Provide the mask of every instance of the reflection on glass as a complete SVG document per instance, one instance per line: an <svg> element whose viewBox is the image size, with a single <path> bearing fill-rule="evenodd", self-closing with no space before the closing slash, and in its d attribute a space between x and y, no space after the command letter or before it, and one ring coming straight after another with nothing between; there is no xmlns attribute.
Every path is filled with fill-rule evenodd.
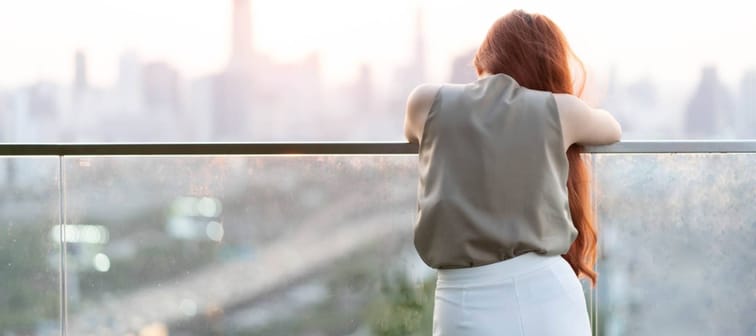
<svg viewBox="0 0 756 336"><path fill-rule="evenodd" d="M58 168L58 158L14 158L0 157L0 229L0 335L59 335L59 285L60 241L51 239L49 231L59 223Z"/></svg>
<svg viewBox="0 0 756 336"><path fill-rule="evenodd" d="M756 163L755 154L662 155L594 155L594 166L597 183L597 209L602 232L599 263L598 322L600 335L756 335L754 287L756 280L756 251L752 240L756 237L756 175L751 173Z"/></svg>
<svg viewBox="0 0 756 336"><path fill-rule="evenodd" d="M67 262L69 335L427 335L431 331L434 273L421 264L411 244L416 189L415 156L258 156L254 157L66 158ZM751 312L756 311L753 289L756 273L756 255L752 242L756 229L753 212L756 201L756 177L748 172L756 163L755 154L659 155L600 155L593 155L596 205L601 234L595 329L597 335L626 335L753 334L756 330ZM59 335L59 238L57 158L1 159L0 164L0 231L0 335Z"/></svg>
<svg viewBox="0 0 756 336"><path fill-rule="evenodd" d="M300 334L347 335L367 333L395 335L428 334L431 323L433 274L420 263L411 244L411 231L415 214L416 158L411 156L329 156L263 156L259 157L163 158L66 158L68 220L80 242L68 245L69 332L73 334L228 335L295 335Z"/></svg>

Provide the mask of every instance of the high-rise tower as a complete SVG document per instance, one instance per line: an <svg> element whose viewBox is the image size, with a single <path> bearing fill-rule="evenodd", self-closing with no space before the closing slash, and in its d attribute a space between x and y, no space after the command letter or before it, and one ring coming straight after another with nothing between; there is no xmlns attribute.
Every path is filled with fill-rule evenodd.
<svg viewBox="0 0 756 336"><path fill-rule="evenodd" d="M251 26L251 0L232 0L231 55L226 69L215 78L213 86L213 101L214 112L212 137L216 140L239 140L250 133L250 123L260 115L253 110L254 81L259 79L251 77L252 60L253 54Z"/></svg>
<svg viewBox="0 0 756 336"><path fill-rule="evenodd" d="M426 43L424 27L424 12L422 7L419 4L416 10L415 25L415 32L413 50L413 60L412 65L416 78L412 78L418 82L418 84L426 80L426 74L425 70L426 64Z"/></svg>
<svg viewBox="0 0 756 336"><path fill-rule="evenodd" d="M751 70L746 72L741 80L738 105L736 110L737 114L735 119L737 135L740 138L756 138L756 70Z"/></svg>
<svg viewBox="0 0 756 336"><path fill-rule="evenodd" d="M726 136L732 136L732 131L735 127L734 122L734 104L731 96L726 87L719 78L716 67L711 66L703 67L701 79L696 90L688 103L687 109L685 117L686 135L695 138L714 138Z"/></svg>
<svg viewBox="0 0 756 336"><path fill-rule="evenodd" d="M231 56L229 66L232 68L246 68L250 64L253 51L252 42L251 19L251 0L233 0L232 42Z"/></svg>
<svg viewBox="0 0 756 336"><path fill-rule="evenodd" d="M87 73L86 56L82 50L77 50L75 54L74 61L74 88L77 93L80 93L86 90L88 86Z"/></svg>
<svg viewBox="0 0 756 336"><path fill-rule="evenodd" d="M399 97L395 102L398 106L404 104L404 99L412 89L426 81L427 74L425 70L427 65L426 48L426 41L424 29L424 11L422 6L418 4L415 10L414 22L412 23L413 35L409 48L410 52L409 58L407 63L397 69L395 75L397 84L393 87L396 92L394 96Z"/></svg>

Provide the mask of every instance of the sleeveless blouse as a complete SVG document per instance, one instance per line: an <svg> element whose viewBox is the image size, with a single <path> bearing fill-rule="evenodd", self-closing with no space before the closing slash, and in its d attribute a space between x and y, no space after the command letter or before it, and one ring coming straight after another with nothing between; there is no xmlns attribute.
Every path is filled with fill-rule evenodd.
<svg viewBox="0 0 756 336"><path fill-rule="evenodd" d="M419 149L419 174L417 216L414 231L414 244L422 260L432 268L457 268L486 265L531 252L543 255L560 255L566 253L577 235L570 213L566 186L568 167L558 110L552 93L524 88L505 73L482 78L470 84L442 86L436 96L425 123Z"/></svg>

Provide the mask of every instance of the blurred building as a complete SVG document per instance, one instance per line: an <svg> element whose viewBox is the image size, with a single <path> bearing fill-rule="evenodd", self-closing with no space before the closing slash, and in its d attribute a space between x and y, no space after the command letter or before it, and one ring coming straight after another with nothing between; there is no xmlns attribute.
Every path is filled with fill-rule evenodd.
<svg viewBox="0 0 756 336"><path fill-rule="evenodd" d="M397 94L394 97L400 97L402 104L410 92L417 86L425 81L427 77L425 68L427 64L426 49L426 43L424 29L424 15L422 7L418 7L416 11L413 33L413 43L410 49L411 55L407 64L398 68L395 73L394 88Z"/></svg>
<svg viewBox="0 0 756 336"><path fill-rule="evenodd" d="M142 64L138 55L133 51L126 51L120 55L118 73L116 92L119 103L116 111L117 115L122 117L127 116L139 117L143 116L144 110L142 109L143 103L143 95L144 91L142 77Z"/></svg>
<svg viewBox="0 0 756 336"><path fill-rule="evenodd" d="M231 54L226 69L221 73L215 76L212 92L214 98L212 103L213 127L212 137L217 140L232 140L250 132L249 125L249 116L252 112L253 100L250 94L253 90L253 73L251 68L253 54L252 39L251 0L233 0L231 35Z"/></svg>
<svg viewBox="0 0 756 336"><path fill-rule="evenodd" d="M425 25L424 18L424 12L422 7L418 7L416 11L415 27L414 32L414 42L411 50L413 56L407 71L403 74L410 77L404 77L411 82L421 83L426 80L427 76L426 71L427 60L426 53L426 44L424 25Z"/></svg>
<svg viewBox="0 0 756 336"><path fill-rule="evenodd" d="M319 55L315 53L298 62L290 63L280 63L272 61L269 57L256 51L252 39L252 20L250 0L234 0L233 7L231 36L232 46L228 65L223 72L215 76L212 91L213 139L226 141L241 140L263 141L278 140L298 140L302 138L314 137L316 133L317 116L322 110L322 79Z"/></svg>
<svg viewBox="0 0 756 336"><path fill-rule="evenodd" d="M72 70L74 76L70 86L62 90L62 98L60 108L60 122L58 126L58 140L63 142L90 141L101 141L104 134L110 134L111 129L103 125L105 118L116 114L115 109L123 104L128 105L130 103L120 98L118 89L122 87L120 82L112 89L96 88L90 84L88 77L88 65L86 52L77 49L73 55ZM123 56L119 61L124 62ZM119 71L124 70L119 66Z"/></svg>
<svg viewBox="0 0 756 336"><path fill-rule="evenodd" d="M1 90L0 91L0 142L9 142L12 140L11 136L12 130L12 125L6 121L10 119L9 115L12 112L9 105L9 94Z"/></svg>
<svg viewBox="0 0 756 336"><path fill-rule="evenodd" d="M232 50L229 61L229 68L243 70L248 69L252 61L253 54L252 31L251 0L233 0L232 25L232 34L231 36Z"/></svg>
<svg viewBox="0 0 756 336"><path fill-rule="evenodd" d="M206 76L191 80L186 83L185 94L185 109L184 118L191 121L188 124L186 131L188 132L187 139L191 141L213 141L215 116L213 115L215 98L214 88L216 81L216 76Z"/></svg>
<svg viewBox="0 0 756 336"><path fill-rule="evenodd" d="M142 95L145 108L154 113L163 114L178 117L180 106L179 86L181 81L178 72L174 67L164 62L152 62L144 65L142 69L142 79L143 83L142 88L143 92Z"/></svg>
<svg viewBox="0 0 756 336"><path fill-rule="evenodd" d="M84 92L88 89L87 66L86 56L82 50L77 50L75 54L74 61L74 81L73 85L74 93L77 94Z"/></svg>
<svg viewBox="0 0 756 336"><path fill-rule="evenodd" d="M396 139L403 139L403 125L406 100L413 89L427 81L426 67L428 63L426 52L427 45L425 37L424 26L424 9L419 5L416 9L415 18L413 25L413 41L410 48L411 52L409 60L405 65L398 67L395 71L391 82L392 84L388 93L386 113L380 119L383 125L385 136Z"/></svg>
<svg viewBox="0 0 756 336"><path fill-rule="evenodd" d="M7 96L6 111L4 112L5 136L15 142L56 142L58 135L58 124L60 105L59 89L57 85L49 82L40 81L15 91Z"/></svg>
<svg viewBox="0 0 756 336"><path fill-rule="evenodd" d="M359 114L363 114L372 115L376 110L377 100L375 96L374 79L373 72L368 64L362 64L359 70L358 75L351 88L349 96L354 102L355 107Z"/></svg>
<svg viewBox="0 0 756 336"><path fill-rule="evenodd" d="M752 70L745 73L740 84L740 89L737 110L736 108L737 114L735 120L738 129L736 129L738 138L745 138L756 139L756 70Z"/></svg>
<svg viewBox="0 0 756 336"><path fill-rule="evenodd" d="M230 140L237 139L247 133L249 133L249 116L252 112L253 101L250 93L252 90L252 78L244 72L227 71L219 74L215 77L213 88L213 107L211 112L213 116L213 129L212 138L218 140ZM258 114L258 123L261 123L260 119Z"/></svg>
<svg viewBox="0 0 756 336"><path fill-rule="evenodd" d="M623 138L671 138L680 133L679 123L670 122L670 111L663 108L658 87L652 77L645 76L629 81L622 81L615 66L611 68L606 85L606 93L598 105L608 111L619 121L623 129Z"/></svg>
<svg viewBox="0 0 756 336"><path fill-rule="evenodd" d="M451 70L450 82L462 84L472 82L477 79L477 74L473 62L474 57L477 50L476 48L472 48L466 51L454 58Z"/></svg>
<svg viewBox="0 0 756 336"><path fill-rule="evenodd" d="M719 78L715 67L709 66L702 69L701 79L693 95L688 102L685 115L685 132L687 137L694 138L709 138L730 136L734 135L734 105L731 94Z"/></svg>

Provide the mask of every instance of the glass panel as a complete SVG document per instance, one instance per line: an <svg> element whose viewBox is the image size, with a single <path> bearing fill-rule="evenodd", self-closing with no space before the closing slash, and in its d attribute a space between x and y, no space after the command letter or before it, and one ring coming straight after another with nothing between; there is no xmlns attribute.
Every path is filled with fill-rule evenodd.
<svg viewBox="0 0 756 336"><path fill-rule="evenodd" d="M275 156L237 157L183 157L149 158L107 157L66 159L69 226L78 241L69 247L69 321L71 334L228 335L351 335L364 333L413 335L429 335L434 274L421 263L411 243L417 181L415 156Z"/></svg>
<svg viewBox="0 0 756 336"><path fill-rule="evenodd" d="M415 196L415 158L410 156L264 157L181 158L67 158L69 229L69 292L71 333L111 333L294 335L313 331L325 334L381 333L381 328L399 328L401 334L428 333L432 303L432 274L416 257L410 238ZM755 309L750 294L756 256L748 247L755 228L747 215L754 200L754 177L741 174L754 164L754 155L711 155L595 155L597 212L602 226L597 332L602 335L639 335L661 330L670 335L702 330L726 330L733 334L748 334L755 327L745 312Z"/></svg>
<svg viewBox="0 0 756 336"><path fill-rule="evenodd" d="M756 164L756 154L662 155L594 155L594 166L597 183L597 207L601 233L601 256L599 261L598 328L600 335L756 335L754 288L756 280L756 250L753 242L756 235L756 176L752 172Z"/></svg>
<svg viewBox="0 0 756 336"><path fill-rule="evenodd" d="M56 229L59 222L58 157L16 158L0 157L0 209L0 335L59 335L60 307L59 296L60 242Z"/></svg>

